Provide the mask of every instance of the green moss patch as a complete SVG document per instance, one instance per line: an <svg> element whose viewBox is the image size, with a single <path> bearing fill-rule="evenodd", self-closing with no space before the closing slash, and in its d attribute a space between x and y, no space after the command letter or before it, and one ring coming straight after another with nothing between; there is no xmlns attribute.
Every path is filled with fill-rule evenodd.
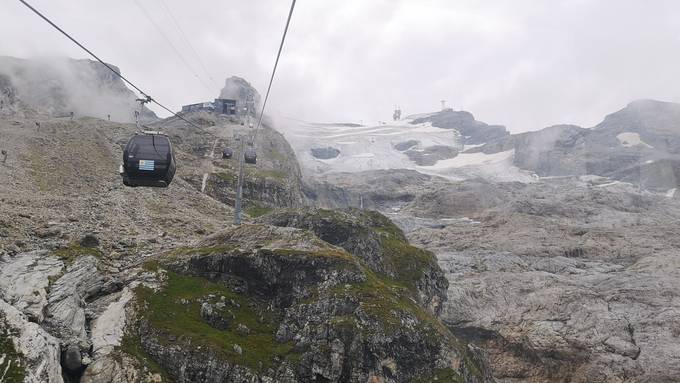
<svg viewBox="0 0 680 383"><path fill-rule="evenodd" d="M152 373L156 373L162 376L164 382L171 381L168 372L148 355L141 344L139 337L137 335L129 334L125 334L122 339L119 349L139 362L143 367L147 369Z"/></svg>
<svg viewBox="0 0 680 383"><path fill-rule="evenodd" d="M185 247L174 250L168 253L169 258L175 258L188 255L208 255L215 254L224 253L237 250L237 246L229 244L225 245L216 246L194 247Z"/></svg>
<svg viewBox="0 0 680 383"><path fill-rule="evenodd" d="M413 246L391 235L387 235L380 239L384 254L384 262L394 273L396 280L404 284L414 291L416 290L416 283L423 278L424 271L433 268L436 264L436 259L433 254L427 251Z"/></svg>
<svg viewBox="0 0 680 383"><path fill-rule="evenodd" d="M343 250L338 249L328 248L329 249L311 250L285 249L275 249L271 250L273 254L286 257L293 256L315 257L332 258L347 261L353 265L355 265L355 259L349 254Z"/></svg>
<svg viewBox="0 0 680 383"><path fill-rule="evenodd" d="M288 178L286 173L280 170L266 169L257 169L248 172L248 178L263 178L272 179L278 181L282 181Z"/></svg>
<svg viewBox="0 0 680 383"><path fill-rule="evenodd" d="M250 217L255 218L265 215L273 211L274 209L269 207L265 207L254 204L252 204L252 205L245 209L246 212Z"/></svg>
<svg viewBox="0 0 680 383"><path fill-rule="evenodd" d="M409 288L399 283L372 272L366 271L367 278L366 282L337 286L331 291L338 296L346 296L358 298L361 308L370 316L380 323L389 335L401 329L402 325L401 319L404 314L417 318L419 324L419 330L424 332L433 342L443 339L452 338L449 331L439 320L416 303Z"/></svg>
<svg viewBox="0 0 680 383"><path fill-rule="evenodd" d="M221 181L224 182L232 183L236 183L237 181L237 174L230 172L218 172L213 174Z"/></svg>
<svg viewBox="0 0 680 383"><path fill-rule="evenodd" d="M142 313L151 326L164 334L172 334L181 340L186 339L193 343L210 347L232 363L259 370L273 367L275 357L287 359L296 359L292 344L276 342L275 335L279 323L275 313L267 310L266 306L243 295L238 294L223 286L198 277L183 276L169 271L167 275L167 285L161 291L155 292L149 288L141 287L137 288L137 295L144 308ZM200 315L201 303L210 295L217 297L225 297L227 304L224 313L229 324L225 330L216 329L205 322ZM236 329L241 325L247 327L249 331L246 335ZM234 344L241 346L242 355L234 351Z"/></svg>
<svg viewBox="0 0 680 383"><path fill-rule="evenodd" d="M2 382L11 383L18 383L23 382L26 375L26 372L21 359L21 354L16 350L10 337L16 335L14 331L8 326L2 313L0 313L0 378L2 378Z"/></svg>
<svg viewBox="0 0 680 383"><path fill-rule="evenodd" d="M434 382L451 383L463 383L464 381L460 375L454 370L450 368L440 368L432 371L430 375L422 378L415 379L412 383L430 383Z"/></svg>
<svg viewBox="0 0 680 383"><path fill-rule="evenodd" d="M94 248L83 247L76 243L71 243L68 247L57 250L53 252L54 255L62 260L67 264L71 264L80 257L89 255L94 257L101 258L102 254L98 249Z"/></svg>
<svg viewBox="0 0 680 383"><path fill-rule="evenodd" d="M370 227L374 230L379 233L388 235L403 242L407 242L407 240L401 229L396 225L387 217L380 213L376 211L361 211L361 215L367 219Z"/></svg>

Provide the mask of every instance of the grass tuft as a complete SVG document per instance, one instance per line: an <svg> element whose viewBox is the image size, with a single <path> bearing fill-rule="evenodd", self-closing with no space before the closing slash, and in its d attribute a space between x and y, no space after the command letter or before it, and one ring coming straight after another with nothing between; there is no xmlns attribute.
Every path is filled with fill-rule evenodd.
<svg viewBox="0 0 680 383"><path fill-rule="evenodd" d="M253 205L248 207L245 211L250 217L255 218L265 215L273 211L274 209L270 207L261 206L254 204Z"/></svg>
<svg viewBox="0 0 680 383"><path fill-rule="evenodd" d="M178 339L190 339L192 343L212 348L230 362L260 371L273 367L277 358L296 359L296 354L291 343L280 343L275 340L275 333L278 328L279 318L265 306L248 297L238 294L223 286L198 277L184 276L168 271L168 278L166 287L157 292L145 287L138 287L136 294L145 308L143 315L153 327L162 333L175 335ZM211 296L219 298L224 296L227 305L223 313L230 324L225 330L216 329L205 322L200 315L201 304ZM237 330L239 324L249 328L249 333L245 335ZM239 345L243 351L240 355L234 351L234 344Z"/></svg>
<svg viewBox="0 0 680 383"><path fill-rule="evenodd" d="M0 313L0 381L8 383L18 383L23 382L26 376L26 372L21 358L21 354L16 350L10 336L15 336L16 334L7 324L2 313Z"/></svg>
<svg viewBox="0 0 680 383"><path fill-rule="evenodd" d="M72 264L74 261L80 257L90 255L98 258L102 258L102 253L99 249L93 248L83 247L76 243L72 243L65 248L59 249L53 252L53 255L59 258L63 261L68 265Z"/></svg>

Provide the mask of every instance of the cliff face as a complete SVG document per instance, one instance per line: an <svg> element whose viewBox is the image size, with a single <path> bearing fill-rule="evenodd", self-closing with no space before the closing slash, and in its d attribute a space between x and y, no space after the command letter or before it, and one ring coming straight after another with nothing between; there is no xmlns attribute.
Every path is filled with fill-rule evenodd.
<svg viewBox="0 0 680 383"><path fill-rule="evenodd" d="M253 107L257 109L261 106L261 97L258 91L246 80L240 77L234 76L225 79L225 84L220 93L220 98L237 100L242 103L246 103L249 100L253 102ZM253 115L255 115L257 110L252 110Z"/></svg>

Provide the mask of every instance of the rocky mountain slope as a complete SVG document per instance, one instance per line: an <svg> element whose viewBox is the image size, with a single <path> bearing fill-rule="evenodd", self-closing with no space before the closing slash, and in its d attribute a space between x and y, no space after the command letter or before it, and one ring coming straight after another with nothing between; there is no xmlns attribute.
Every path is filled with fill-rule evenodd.
<svg viewBox="0 0 680 383"><path fill-rule="evenodd" d="M403 229L411 242L436 254L449 282L448 297L441 317L453 332L485 350L495 378L500 382L676 382L678 377L680 290L678 272L680 200L676 197L641 190L636 185L612 182L600 177L550 179L532 183L499 183L480 179L453 183L407 170L337 175L325 178L314 186L315 200L319 206L359 206L380 209Z"/></svg>
<svg viewBox="0 0 680 383"><path fill-rule="evenodd" d="M674 169L642 172L640 164L671 164L675 155L673 144L680 135L678 105L651 101L635 102L608 117L593 130L564 125L533 132L502 137L463 153L486 155L513 152L512 165L540 174L530 182L502 182L478 172L468 180L457 181L402 169L329 174L307 180L306 195L318 206L371 208L382 211L402 228L411 242L435 254L449 281L448 297L441 316L451 331L485 350L495 379L502 382L678 382L680 287L678 280L680 198L675 192Z"/></svg>
<svg viewBox="0 0 680 383"><path fill-rule="evenodd" d="M571 125L556 125L537 131L510 135L503 126L488 125L475 119L469 112L446 110L440 112L411 116L401 121L373 127L325 124L291 123L287 133L301 161L304 172L309 178L330 177L337 173L379 170L414 170L424 174L439 176L455 181L473 179L479 177L498 182L534 182L542 177L555 177L595 175L639 185L643 188L665 193L677 188L680 172L678 168L678 120L680 105L652 100L640 100L631 103L623 109L606 117L603 122L589 129Z"/></svg>
<svg viewBox="0 0 680 383"><path fill-rule="evenodd" d="M680 171L678 165L680 149L680 104L648 100L640 100L631 103L621 110L609 115L599 124L590 130L568 125L558 125L538 131L509 136L489 142L485 145L469 151L491 154L514 149L514 166L531 171L542 177L551 176L596 175L627 182L638 184L647 189L666 191L678 187Z"/></svg>
<svg viewBox="0 0 680 383"><path fill-rule="evenodd" d="M147 124L148 128L168 133L175 149L179 171L168 189L124 188L117 172L123 146L136 127L94 118L58 118L18 103L15 109L0 116L0 146L8 154L0 169L0 381L7 382L354 382L493 382L481 351L460 341L439 319L446 297L447 282L432 253L411 246L400 229L379 213L300 210L303 200L300 173L293 151L280 134L266 125L255 140L259 163L246 169L244 226L231 226L236 167L233 160L219 158L221 147L239 148L235 137L250 129L229 117L200 112L184 115L201 128L192 127L175 118ZM284 210L252 220L276 207Z"/></svg>

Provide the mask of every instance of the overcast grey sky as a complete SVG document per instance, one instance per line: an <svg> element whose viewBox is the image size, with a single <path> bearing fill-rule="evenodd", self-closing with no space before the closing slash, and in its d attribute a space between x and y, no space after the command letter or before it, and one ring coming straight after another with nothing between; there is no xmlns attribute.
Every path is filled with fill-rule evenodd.
<svg viewBox="0 0 680 383"><path fill-rule="evenodd" d="M552 124L567 123L591 126L634 99L649 98L680 102L680 1L668 0L299 0L270 99L271 111L306 120L370 122L389 119L394 105L400 105L406 114L437 110L443 98L452 108L467 110L486 123L504 124L513 132L538 129ZM264 94L290 2L282 0L116 0L28 0L105 60L119 66L125 75L162 102L178 110L181 105L214 98L228 75L244 76ZM0 54L21 57L61 55L85 59L85 54L15 0L0 1ZM217 84L211 81L183 40L164 4L169 8L193 44ZM140 3L194 69L190 71L136 4Z"/></svg>

